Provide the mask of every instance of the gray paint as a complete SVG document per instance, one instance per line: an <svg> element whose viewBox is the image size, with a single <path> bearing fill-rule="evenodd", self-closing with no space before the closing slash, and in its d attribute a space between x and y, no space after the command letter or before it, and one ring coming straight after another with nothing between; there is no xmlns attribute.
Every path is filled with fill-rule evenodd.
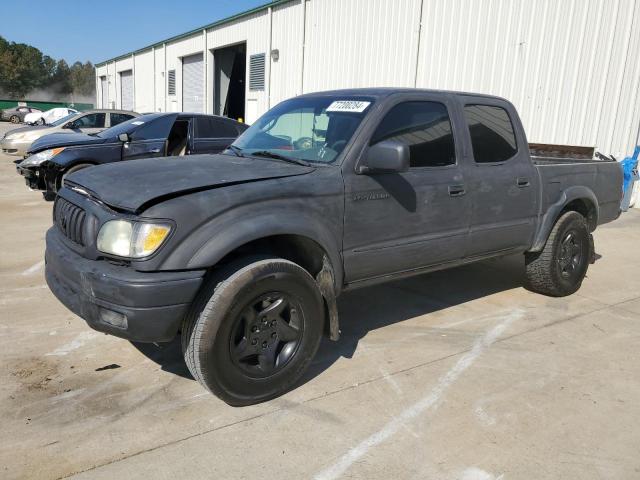
<svg viewBox="0 0 640 480"><path fill-rule="evenodd" d="M151 258L130 262L131 268L141 272L207 269L217 264L225 255L253 240L280 234L299 235L312 240L325 251L334 272L337 293L346 288L465 263L510 252L522 252L541 248L554 221L568 203L577 199L593 203L596 210L593 227L617 218L621 196L622 169L616 162L548 162L538 166L530 159L526 137L514 106L501 98L449 92L387 89L364 89L338 92L343 95L364 95L376 100L351 141L332 165L305 167L270 159L240 158L230 155L204 155L158 162L143 160L84 170L69 177L72 182L90 191L102 202L145 219L168 219L176 225L168 242ZM399 101L416 100L438 100L448 107L455 139L456 166L411 169L404 173L357 173L366 156L370 136L386 112ZM501 106L507 110L515 127L519 151L513 158L498 164L476 165L462 109L465 102ZM80 253L88 259L102 256L95 249L95 235L101 223L123 215L64 187L59 194L89 211L89 245ZM463 186L464 195L450 196L450 186ZM528 179L525 185L517 185L520 178Z"/></svg>

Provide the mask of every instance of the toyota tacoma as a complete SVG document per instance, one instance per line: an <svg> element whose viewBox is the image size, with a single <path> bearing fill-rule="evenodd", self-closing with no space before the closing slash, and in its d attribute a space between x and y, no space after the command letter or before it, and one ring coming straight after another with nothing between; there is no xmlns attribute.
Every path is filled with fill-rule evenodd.
<svg viewBox="0 0 640 480"><path fill-rule="evenodd" d="M220 154L120 162L79 171L67 176L54 204L53 225L46 237L46 280L57 298L96 330L139 342L167 342L180 333L185 362L196 381L231 405L247 405L277 397L293 387L313 359L323 334L337 341L340 331L336 298L345 290L512 253L524 254L527 288L545 295L566 296L578 290L594 255L591 232L620 215L622 171L617 161L532 157L516 108L503 98L465 93L407 89L355 89L308 94L284 101L270 110Z"/></svg>

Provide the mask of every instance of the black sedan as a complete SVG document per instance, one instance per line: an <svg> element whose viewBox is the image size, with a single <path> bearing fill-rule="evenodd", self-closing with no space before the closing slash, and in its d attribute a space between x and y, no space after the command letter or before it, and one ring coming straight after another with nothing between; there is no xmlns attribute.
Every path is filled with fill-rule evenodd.
<svg viewBox="0 0 640 480"><path fill-rule="evenodd" d="M18 173L24 176L27 184L30 188L43 191L45 200L53 200L65 177L69 174L90 166L141 158L178 156L205 153L219 153L228 147L248 126L225 117L207 115L180 113L154 113L137 117L96 134L53 134L45 136L35 141L28 152L28 157L21 161L16 161Z"/></svg>

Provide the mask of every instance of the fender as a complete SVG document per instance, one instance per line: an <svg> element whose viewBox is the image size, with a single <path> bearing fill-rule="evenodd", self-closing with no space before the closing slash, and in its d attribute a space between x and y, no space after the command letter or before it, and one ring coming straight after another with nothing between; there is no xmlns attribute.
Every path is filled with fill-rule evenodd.
<svg viewBox="0 0 640 480"><path fill-rule="evenodd" d="M342 238L342 223L331 224L321 216L322 212L314 210L305 211L301 208L288 204L274 208L273 202L268 205L250 204L232 209L208 221L189 234L185 239L163 262L161 269L200 269L212 267L227 255L242 246L256 240L277 235L297 235L313 241L322 248L327 256L333 271L336 296L340 292L343 281L343 270L342 259L337 241Z"/></svg>
<svg viewBox="0 0 640 480"><path fill-rule="evenodd" d="M589 203L593 208L594 219L593 224L594 226L598 224L599 212L599 206L597 198L592 190L584 186L572 186L562 192L558 201L550 205L547 211L541 219L539 227L534 239L533 245L529 251L537 252L542 250L555 223L563 209L571 202L575 200L583 200Z"/></svg>

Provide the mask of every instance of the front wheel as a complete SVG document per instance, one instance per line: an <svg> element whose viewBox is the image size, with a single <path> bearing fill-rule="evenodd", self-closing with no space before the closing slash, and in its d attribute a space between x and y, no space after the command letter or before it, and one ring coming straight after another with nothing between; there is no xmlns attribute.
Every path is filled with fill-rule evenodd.
<svg viewBox="0 0 640 480"><path fill-rule="evenodd" d="M558 297L565 296L575 293L579 289L586 274L592 253L592 247L588 228L584 216L574 211L568 211L558 219L551 232L545 246L541 252L530 252L525 255L526 275L527 285L530 290L546 295Z"/></svg>
<svg viewBox="0 0 640 480"><path fill-rule="evenodd" d="M10 118L10 122L14 124L16 124L20 122L20 118L16 115L12 115Z"/></svg>
<svg viewBox="0 0 640 480"><path fill-rule="evenodd" d="M36 123L39 125L45 125L45 121L44 118L40 118Z"/></svg>
<svg viewBox="0 0 640 480"><path fill-rule="evenodd" d="M323 333L324 303L314 278L299 265L281 258L247 259L231 264L212 275L194 303L182 326L182 345L185 361L194 378L206 388L230 405L241 406L262 402L281 395L290 389L305 371L317 351Z"/></svg>

